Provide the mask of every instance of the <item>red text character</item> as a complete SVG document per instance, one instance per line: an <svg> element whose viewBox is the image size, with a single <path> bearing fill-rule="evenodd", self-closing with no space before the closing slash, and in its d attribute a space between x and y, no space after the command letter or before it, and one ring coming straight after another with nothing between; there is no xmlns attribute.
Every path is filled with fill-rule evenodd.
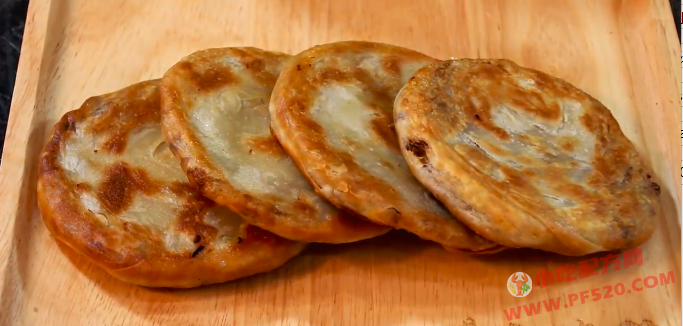
<svg viewBox="0 0 683 326"><path fill-rule="evenodd" d="M598 266L598 258L592 258L592 259L580 261L578 264L578 270L579 278L583 278L596 275L600 274L594 269Z"/></svg>
<svg viewBox="0 0 683 326"><path fill-rule="evenodd" d="M572 306L573 306L573 302L578 299L578 294L574 293L573 293L568 296L569 305Z"/></svg>
<svg viewBox="0 0 683 326"><path fill-rule="evenodd" d="M558 283L564 281L565 279L565 266L559 266L557 267L556 268L556 280Z"/></svg>
<svg viewBox="0 0 683 326"><path fill-rule="evenodd" d="M579 293L581 298L581 303L583 304L585 303L585 299L589 298L589 291L582 291Z"/></svg>
<svg viewBox="0 0 683 326"><path fill-rule="evenodd" d="M565 270L565 272L566 278L565 276L566 281L572 281L577 279L575 275L576 270L574 266L576 266L573 264L568 264L564 266Z"/></svg>
<svg viewBox="0 0 683 326"><path fill-rule="evenodd" d="M603 267L602 272L603 274L607 273L608 267L610 264L614 264L614 271L616 271L620 270L620 261L619 259L620 255L616 254L608 254L608 255L600 259L603 261Z"/></svg>
<svg viewBox="0 0 683 326"><path fill-rule="evenodd" d="M535 276L537 280L535 284L534 282L534 286L537 282L541 288L543 288L555 282L554 281L553 274L549 272L545 269L543 269L540 273Z"/></svg>
<svg viewBox="0 0 683 326"><path fill-rule="evenodd" d="M661 273L659 274L660 278L660 284L666 284L668 285L671 281L671 283L675 283L675 281L673 271L671 271L667 274Z"/></svg>
<svg viewBox="0 0 683 326"><path fill-rule="evenodd" d="M642 255L642 249L640 247L633 249L624 251L624 267L627 268L632 265L637 265L639 266L643 264Z"/></svg>
<svg viewBox="0 0 683 326"><path fill-rule="evenodd" d="M640 278L637 279L635 279L632 283L632 288L636 291L641 291L644 289L641 287L637 286L636 282L641 281L643 280Z"/></svg>

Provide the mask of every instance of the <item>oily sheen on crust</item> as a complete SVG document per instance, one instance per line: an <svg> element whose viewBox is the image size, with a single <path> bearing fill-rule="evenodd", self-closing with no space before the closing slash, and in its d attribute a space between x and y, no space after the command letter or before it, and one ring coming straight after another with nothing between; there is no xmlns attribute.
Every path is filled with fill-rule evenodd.
<svg viewBox="0 0 683 326"><path fill-rule="evenodd" d="M227 281L275 269L300 252L306 245L285 239L245 223L234 213L202 197L189 182L162 137L159 114L158 79L136 84L114 92L90 98L79 109L66 113L54 127L52 136L41 155L38 182L38 202L45 224L55 239L83 255L118 279L141 286L185 288Z"/></svg>
<svg viewBox="0 0 683 326"><path fill-rule="evenodd" d="M275 86L269 106L274 134L313 185L317 192L336 205L348 209L377 223L407 230L425 239L432 240L447 247L476 251L494 248L495 244L477 235L451 216L412 176L401 155L393 128L392 105L394 97L412 73L420 67L436 60L418 52L386 44L350 41L316 46L297 55L286 64Z"/></svg>
<svg viewBox="0 0 683 326"><path fill-rule="evenodd" d="M649 239L655 229L659 190L637 152L607 108L597 100L567 82L536 70L525 68L507 60L476 60L464 59L434 63L419 70L395 99L395 120L402 151L415 176L460 219L483 236L508 247L528 247L569 255L584 255L600 251L618 250L637 246Z"/></svg>
<svg viewBox="0 0 683 326"><path fill-rule="evenodd" d="M310 242L340 243L356 241L374 237L388 232L390 228L374 224L343 213L317 195L291 159L270 132L270 117L267 106L273 86L285 61L289 59L289 55L252 48L223 48L199 51L183 59L167 71L162 80L162 119L167 139L191 181L198 185L206 196L238 213L248 222L289 239Z"/></svg>

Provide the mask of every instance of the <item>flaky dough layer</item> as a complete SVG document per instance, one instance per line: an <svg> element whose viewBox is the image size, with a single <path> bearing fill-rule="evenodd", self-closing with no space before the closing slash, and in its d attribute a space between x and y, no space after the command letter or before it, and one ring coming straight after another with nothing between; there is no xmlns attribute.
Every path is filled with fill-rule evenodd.
<svg viewBox="0 0 683 326"><path fill-rule="evenodd" d="M282 145L313 185L317 192L335 204L357 213L377 223L407 230L423 238L437 242L447 247L475 250L488 249L497 245L473 233L449 214L412 175L401 155L393 126L392 107L394 97L413 72L419 68L436 60L418 52L385 44L351 41L316 46L297 55L285 65L275 87L270 102L272 129Z"/></svg>
<svg viewBox="0 0 683 326"><path fill-rule="evenodd" d="M368 222L341 212L314 192L311 186L271 133L268 104L273 86L289 55L252 48L220 48L200 51L187 56L168 70L161 81L162 107L162 120L166 137L189 178L208 197L238 213L248 222L289 239L308 242L345 243L371 238L388 232L389 228Z"/></svg>
<svg viewBox="0 0 683 326"><path fill-rule="evenodd" d="M234 213L201 196L189 182L165 142L161 132L158 79L136 84L114 92L90 98L79 109L66 113L54 127L53 133L41 156L38 180L38 202L45 224L55 239L67 245L117 278L130 283L151 287L165 287L186 288L227 281L275 269L300 252L306 244L288 240L247 224Z"/></svg>
<svg viewBox="0 0 683 326"><path fill-rule="evenodd" d="M658 203L659 186L653 182L642 160L607 108L597 100L568 83L538 71L521 67L509 60L476 60L462 59L435 63L421 68L402 89L396 99L394 115L402 151L414 175L462 221L483 236L508 247L530 247L567 255L582 255L637 246L647 240L654 232Z"/></svg>

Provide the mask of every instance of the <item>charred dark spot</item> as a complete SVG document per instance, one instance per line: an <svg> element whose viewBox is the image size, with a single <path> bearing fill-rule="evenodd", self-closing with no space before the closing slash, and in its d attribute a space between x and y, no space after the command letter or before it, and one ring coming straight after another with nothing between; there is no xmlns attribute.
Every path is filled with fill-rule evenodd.
<svg viewBox="0 0 683 326"><path fill-rule="evenodd" d="M422 167L426 172L432 174L430 173L434 173L434 167L430 164L423 164Z"/></svg>
<svg viewBox="0 0 683 326"><path fill-rule="evenodd" d="M237 240L238 245L240 243L242 243L243 239L242 237L238 237Z"/></svg>
<svg viewBox="0 0 683 326"><path fill-rule="evenodd" d="M472 142L473 145L478 149L483 151L483 150L479 144L475 142Z"/></svg>
<svg viewBox="0 0 683 326"><path fill-rule="evenodd" d="M316 211L315 207L301 200L296 200L298 201L294 202L292 207L297 211L302 213L304 215L312 216Z"/></svg>
<svg viewBox="0 0 683 326"><path fill-rule="evenodd" d="M436 104L436 110L443 111L448 111L449 109L449 107L447 103L442 101Z"/></svg>
<svg viewBox="0 0 683 326"><path fill-rule="evenodd" d="M391 210L395 212L396 214L401 215L401 213L397 208L393 207L389 207L389 210Z"/></svg>
<svg viewBox="0 0 683 326"><path fill-rule="evenodd" d="M646 175L648 179L651 179L651 175L649 174Z"/></svg>
<svg viewBox="0 0 683 326"><path fill-rule="evenodd" d="M191 256L194 258L200 254L205 248L205 246L203 245L199 245L193 252Z"/></svg>
<svg viewBox="0 0 683 326"><path fill-rule="evenodd" d="M255 197L254 197L249 194L243 194L242 197L244 202L253 202L257 201Z"/></svg>
<svg viewBox="0 0 683 326"><path fill-rule="evenodd" d="M201 189L202 189L211 181L209 176L208 175L205 171L201 169L196 167L193 167L188 169L187 174L188 178L192 184L196 186Z"/></svg>
<svg viewBox="0 0 683 326"><path fill-rule="evenodd" d="M429 147L429 146L424 140L420 140L410 139L406 145L406 149L415 155L416 157L420 158L420 162L423 164L427 164L429 160L428 160L427 156L426 151Z"/></svg>
<svg viewBox="0 0 683 326"><path fill-rule="evenodd" d="M97 153L98 153L98 150L96 149L92 152Z"/></svg>
<svg viewBox="0 0 683 326"><path fill-rule="evenodd" d="M113 137L111 138L106 142L104 143L103 147L109 152L113 154L121 154L125 149L127 145L127 142L124 134L118 133Z"/></svg>
<svg viewBox="0 0 683 326"><path fill-rule="evenodd" d="M602 121L600 118L595 115L588 114L584 114L580 117L580 121L584 126L584 127L594 134L598 134L600 130L600 126Z"/></svg>
<svg viewBox="0 0 683 326"><path fill-rule="evenodd" d="M284 150L279 143L276 138L270 135L263 137L258 137L252 138L247 140L248 144L247 145L251 147L249 151L250 154L255 150L262 153L274 156L286 156Z"/></svg>
<svg viewBox="0 0 683 326"><path fill-rule="evenodd" d="M566 136L561 138L559 142L559 146L564 150L570 152L572 152L576 150L577 142L572 137L568 137Z"/></svg>
<svg viewBox="0 0 683 326"><path fill-rule="evenodd" d="M245 229L243 234L242 241L245 246L250 246L251 244L260 243L271 246L276 246L279 244L289 241L277 236L269 232L252 225L247 225Z"/></svg>
<svg viewBox="0 0 683 326"><path fill-rule="evenodd" d="M301 69L301 67L298 63L297 65L296 68L297 66L297 71L300 71Z"/></svg>
<svg viewBox="0 0 683 326"><path fill-rule="evenodd" d="M218 232L218 230L212 226L205 223L204 219L211 208L215 206L215 203L207 199L196 194L195 193L192 197L188 198L186 202L178 213L176 218L177 222L176 227L178 231L181 231L186 234L195 234L194 243L200 243L203 241L210 242Z"/></svg>
<svg viewBox="0 0 683 326"><path fill-rule="evenodd" d="M651 188L653 189L657 196L661 194L661 189L660 185L654 182L651 183Z"/></svg>
<svg viewBox="0 0 683 326"><path fill-rule="evenodd" d="M479 114L475 114L474 117L477 121L481 121L481 116L480 118Z"/></svg>
<svg viewBox="0 0 683 326"><path fill-rule="evenodd" d="M632 167L628 167L624 175L623 180L622 182L625 183L631 180L632 172Z"/></svg>
<svg viewBox="0 0 683 326"><path fill-rule="evenodd" d="M371 121L371 125L373 130L383 141L385 145L399 152L399 146L398 141L393 122L389 116L382 112L379 117L376 118Z"/></svg>
<svg viewBox="0 0 683 326"><path fill-rule="evenodd" d="M118 163L108 168L105 172L105 179L97 192L97 196L104 207L109 213L119 213L126 209L131 203L134 195L137 191L150 195L159 191L159 185L148 177L146 171L130 167L124 163Z"/></svg>
<svg viewBox="0 0 683 326"><path fill-rule="evenodd" d="M79 183L77 184L76 185L76 190L80 192L82 192L87 191L91 189L90 185L85 183Z"/></svg>
<svg viewBox="0 0 683 326"><path fill-rule="evenodd" d="M192 63L184 60L175 67L184 74L195 86L200 91L211 91L231 84L236 82L237 78L230 68L218 66L213 66L203 71L197 71ZM247 69L252 69L248 63L246 65Z"/></svg>
<svg viewBox="0 0 683 326"><path fill-rule="evenodd" d="M631 236L631 232L630 228L624 226L624 227L621 228L622 233L622 237L625 239L629 239L630 234Z"/></svg>
<svg viewBox="0 0 683 326"><path fill-rule="evenodd" d="M173 193L181 197L185 197L189 194L191 195L196 193L198 189L194 186L188 183L176 181L176 182L171 183L167 188L169 190Z"/></svg>
<svg viewBox="0 0 683 326"><path fill-rule="evenodd" d="M254 70L263 70L265 67L265 63L262 59L256 58L247 58L249 59L245 59L245 66L247 69Z"/></svg>
<svg viewBox="0 0 683 326"><path fill-rule="evenodd" d="M437 78L444 78L447 74L447 67L442 65L434 70L434 76Z"/></svg>
<svg viewBox="0 0 683 326"><path fill-rule="evenodd" d="M386 59L382 62L384 69L385 69L391 74L395 75L399 75L401 74L401 70L399 62L399 59L395 57L391 57Z"/></svg>
<svg viewBox="0 0 683 326"><path fill-rule="evenodd" d="M69 115L67 119L66 131L67 130L73 132L75 132L76 126L75 128L76 120L75 122L76 118L72 115Z"/></svg>

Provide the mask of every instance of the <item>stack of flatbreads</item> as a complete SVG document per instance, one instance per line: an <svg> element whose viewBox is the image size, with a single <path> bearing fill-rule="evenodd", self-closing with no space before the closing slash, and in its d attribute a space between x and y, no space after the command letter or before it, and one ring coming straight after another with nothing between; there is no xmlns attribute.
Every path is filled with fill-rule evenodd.
<svg viewBox="0 0 683 326"><path fill-rule="evenodd" d="M659 190L637 152L605 105L565 81L505 60L463 59L442 61L403 47L377 43L352 41L318 45L293 56L249 47L207 49L188 55L167 70L161 79L146 81L87 99L79 109L67 113L57 123L40 159L38 198L44 221L53 236L121 280L143 286L187 288L223 282L279 268L311 243L349 243L380 236L393 229L403 229L452 251L482 254L523 247L574 256L638 246L651 237L655 227Z"/></svg>

